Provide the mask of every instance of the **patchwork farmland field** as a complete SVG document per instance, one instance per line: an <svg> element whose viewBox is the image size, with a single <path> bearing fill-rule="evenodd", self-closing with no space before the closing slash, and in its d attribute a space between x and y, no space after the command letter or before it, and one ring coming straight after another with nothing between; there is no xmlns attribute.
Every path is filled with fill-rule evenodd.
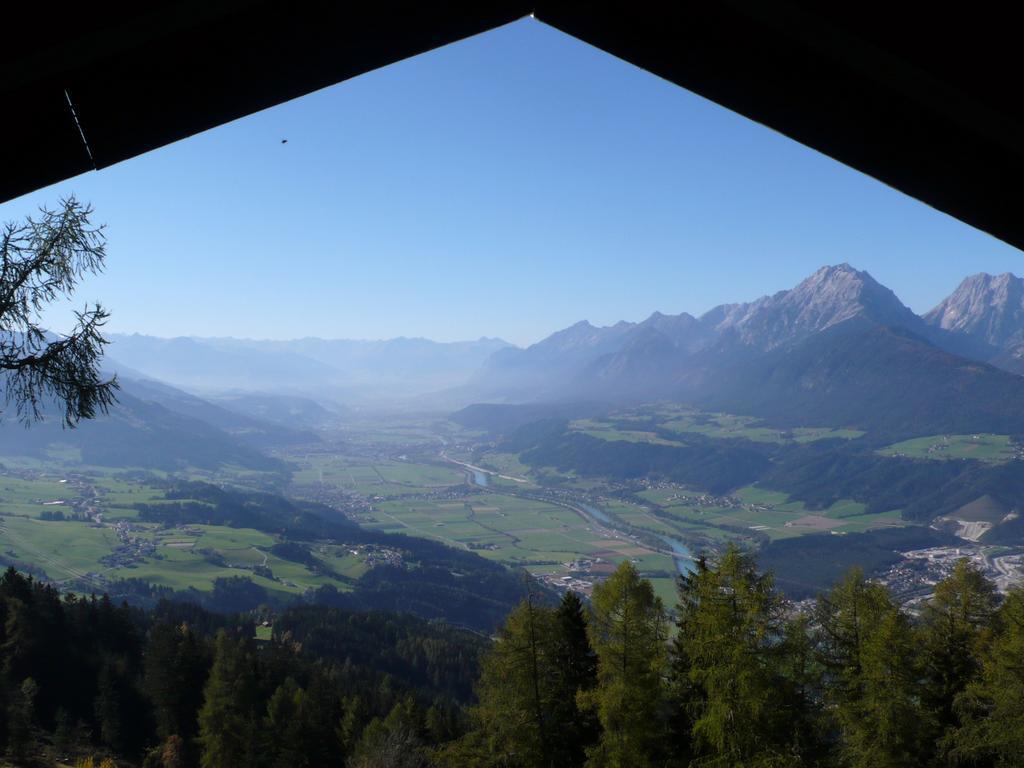
<svg viewBox="0 0 1024 768"><path fill-rule="evenodd" d="M250 529L211 525L171 527L137 521L136 503L167 504L161 488L107 472L78 472L62 477L59 471L42 472L35 469L0 475L0 563L32 564L54 582L73 582L102 590L109 579L133 578L177 590L194 589L209 591L217 578L244 575L274 594L293 595L328 583L343 591L351 588L347 581L312 572L307 566L278 557L270 551L278 540L268 534ZM334 572L355 579L367 569L361 558L339 548L322 546L312 553L324 566L324 573ZM42 519L47 513L65 518Z"/></svg>
<svg viewBox="0 0 1024 768"><path fill-rule="evenodd" d="M476 494L461 500L396 500L379 503L365 525L387 531L434 538L451 545L475 551L482 556L514 566L519 566L539 575L558 576L581 572L600 573L627 558L632 559L643 573L672 582L676 567L671 556L653 550L636 541L612 535L602 526L587 520L568 507L539 500L527 499L496 492Z"/></svg>
<svg viewBox="0 0 1024 768"><path fill-rule="evenodd" d="M325 485L344 491L371 497L400 496L427 493L464 483L464 473L455 467L385 459L373 460L350 456L333 454L317 454L301 458L301 467L293 474L292 483L298 489Z"/></svg>

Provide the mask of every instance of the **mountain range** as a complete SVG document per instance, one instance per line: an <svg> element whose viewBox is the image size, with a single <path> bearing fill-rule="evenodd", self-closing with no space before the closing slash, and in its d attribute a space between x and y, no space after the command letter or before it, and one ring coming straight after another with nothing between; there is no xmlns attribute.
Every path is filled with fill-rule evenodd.
<svg viewBox="0 0 1024 768"><path fill-rule="evenodd" d="M107 362L124 383L119 404L111 414L70 432L46 423L26 432L14 423L0 429L0 453L52 450L54 443L76 448L87 461L171 468L182 465L212 466L226 462L267 469L265 448L317 442L316 429L348 418L351 406L441 391L445 403L529 403L542 415L544 404L576 404L588 412L604 404L669 399L715 410L760 416L782 426L853 426L890 436L986 431L1024 435L1024 280L1011 275L971 275L932 311L919 317L866 272L842 264L821 268L793 288L751 302L721 305L698 317L655 313L644 320L597 327L583 320L522 350L495 338L447 344L414 338L371 342L310 338L288 341L114 336Z"/></svg>
<svg viewBox="0 0 1024 768"><path fill-rule="evenodd" d="M398 338L380 341L309 338L286 341L187 337L165 338L136 334L112 334L107 352L108 367L136 378L140 375L203 394L231 392L264 392L315 395L316 399L349 402L408 397L456 386L465 382L492 353L511 345L500 339L483 338L473 341L443 343L417 338Z"/></svg>
<svg viewBox="0 0 1024 768"><path fill-rule="evenodd" d="M700 317L655 313L642 322L596 327L584 320L525 349L505 348L492 355L470 385L482 400L550 402L599 399L608 401L681 400L711 408L764 416L788 423L849 424L892 431L1024 431L1024 341L1024 280L1011 275L969 277L931 312L919 317L869 274L842 263L821 268L793 288L749 302L717 306Z"/></svg>

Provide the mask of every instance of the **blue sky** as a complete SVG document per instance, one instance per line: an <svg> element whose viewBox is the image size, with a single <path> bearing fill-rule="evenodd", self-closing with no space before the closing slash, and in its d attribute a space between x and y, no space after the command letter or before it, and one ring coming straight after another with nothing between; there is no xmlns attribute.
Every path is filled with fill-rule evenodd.
<svg viewBox="0 0 1024 768"><path fill-rule="evenodd" d="M497 335L524 345L585 317L596 324L642 319L653 311L700 313L722 302L747 300L791 286L822 264L847 261L888 285L915 311L927 311L971 272L1024 272L1021 252L760 126L528 18L512 25L382 69L106 169L81 176L0 206L0 220L13 220L70 192L92 203L108 230L108 270L84 285L77 301L100 299L113 313L109 330L160 335L230 335L254 338L423 336L443 341ZM64 313L48 318L55 328L64 324Z"/></svg>

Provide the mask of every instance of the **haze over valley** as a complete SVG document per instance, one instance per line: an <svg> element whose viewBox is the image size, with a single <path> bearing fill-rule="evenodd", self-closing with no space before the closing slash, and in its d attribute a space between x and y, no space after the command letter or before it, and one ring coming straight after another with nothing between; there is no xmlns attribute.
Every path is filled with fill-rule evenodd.
<svg viewBox="0 0 1024 768"><path fill-rule="evenodd" d="M151 589L210 588L218 568L253 569L227 553L186 565L204 547L194 523L238 525L239 520L179 516L177 534L137 526L156 512L131 500L203 498L218 486L316 505L348 529L432 540L504 565L525 567L554 588L589 592L605 570L626 557L636 560L668 598L676 570L689 568L693 555L734 540L754 549L792 595L812 595L855 562L897 584L904 599L919 599L950 560L940 553L968 553L1006 586L1021 580L1024 532L1017 510L1024 491L1024 379L1020 375L1024 335L1024 281L1012 275L969 277L931 312L919 317L867 273L844 264L820 268L791 289L750 302L719 306L699 317L654 313L644 320L597 327L583 320L523 349L494 338L448 344L407 338L370 342L308 338L288 341L112 335L105 364L123 385L113 410L70 431L51 418L26 429L10 421L0 429L0 456L7 474L25 486L6 529L19 543L2 556L60 580L83 579L117 593L142 570ZM47 546L49 527L30 524L55 509L126 534L77 560ZM350 589L334 568L316 559L253 573L256 584L281 598L323 588ZM159 548L168 535L190 547ZM940 554L920 562L919 550ZM112 556L126 547L136 555Z"/></svg>
<svg viewBox="0 0 1024 768"><path fill-rule="evenodd" d="M311 398L334 410L370 406L386 410L399 406L438 410L481 402L560 402L584 399L633 403L663 399L740 410L751 415L776 416L786 409L822 417L865 423L878 416L860 405L884 394L880 365L887 375L927 381L931 399L951 396L950 384L969 374L971 387L1014 389L1014 375L1024 370L1024 281L1012 275L969 277L933 310L918 317L868 274L845 264L820 269L791 289L750 302L717 306L700 317L654 313L644 320L596 328L584 319L523 349L495 337L448 344L410 337L379 341L328 340L312 337L288 341L187 337L166 339L137 335L112 334L105 365L126 379L149 378L227 403L257 393ZM955 421L965 409L985 410L992 396L950 406L949 418ZM859 396L837 390L844 385L861 392ZM840 369L848 364L853 380ZM973 412L965 420L985 418ZM965 366L968 360L988 367Z"/></svg>

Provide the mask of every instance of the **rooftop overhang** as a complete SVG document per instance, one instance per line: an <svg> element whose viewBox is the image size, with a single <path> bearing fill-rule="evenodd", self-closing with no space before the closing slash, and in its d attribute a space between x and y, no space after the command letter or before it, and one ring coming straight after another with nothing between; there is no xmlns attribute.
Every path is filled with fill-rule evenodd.
<svg viewBox="0 0 1024 768"><path fill-rule="evenodd" d="M1020 97L1019 35L1006 7L982 4L949 8L918 2L854 4L723 0L672 3L641 0L601 2L488 0L444 2L379 0L363 4L302 0L167 0L141 3L113 2L6 9L0 68L0 202L93 169L99 169L207 129L422 52L533 14L540 20L769 127L1016 246L1024 247L1021 183L1024 178L1024 101Z"/></svg>

